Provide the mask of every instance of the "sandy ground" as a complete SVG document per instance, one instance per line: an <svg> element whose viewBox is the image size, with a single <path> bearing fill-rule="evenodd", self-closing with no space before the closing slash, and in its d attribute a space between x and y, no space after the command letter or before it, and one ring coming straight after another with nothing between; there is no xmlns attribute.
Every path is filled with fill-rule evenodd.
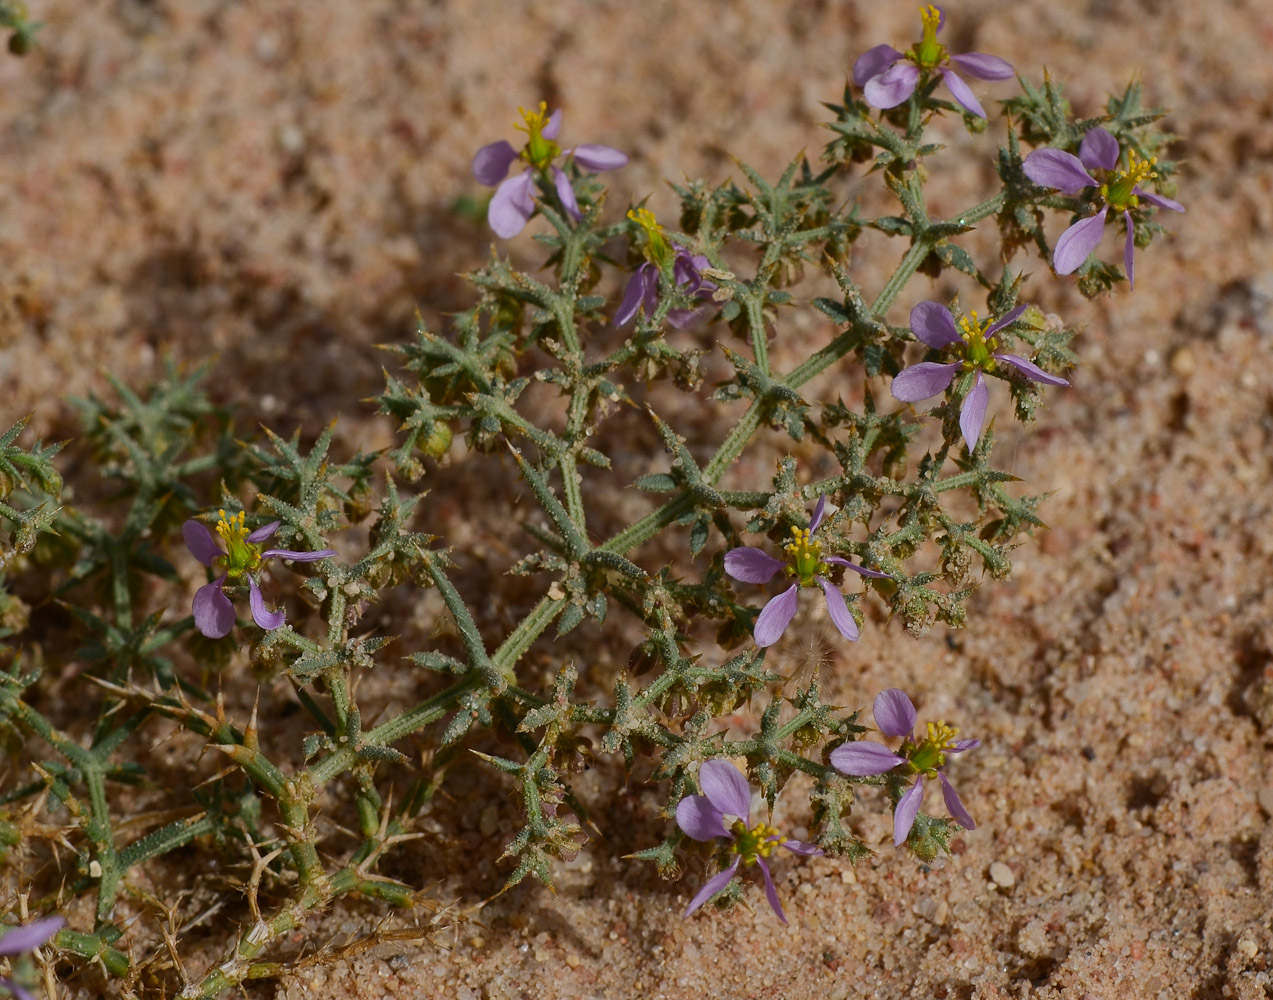
<svg viewBox="0 0 1273 1000"><path fill-rule="evenodd" d="M864 707L882 686L910 689L924 717L958 718L985 746L958 763L957 782L980 826L956 840L954 855L925 867L891 849L884 805L864 800L859 827L879 851L856 867L823 858L777 866L792 926L777 926L753 888L747 909L678 917L701 872L669 885L620 855L643 845L617 829L644 806L640 788L622 795L610 832L562 870L558 893L524 886L462 923L447 908L421 938L314 962L276 984L279 1000L329 996L498 998L819 997L1259 998L1273 995L1267 960L1273 952L1273 589L1269 586L1273 375L1273 11L1260 2L972 2L949 8L952 50L1000 53L1035 80L1046 65L1087 115L1137 73L1152 103L1172 108L1187 215L1169 220L1177 237L1141 257L1137 290L1091 304L1039 274L1037 300L1085 323L1074 390L1050 395L1039 430L1020 438L1012 467L1036 491L1055 490L1044 514L1052 529L1020 553L1012 581L984 588L965 631L913 640L880 620L824 668L826 689L841 704ZM38 0L45 48L26 61L0 60L0 424L30 412L44 435L74 433L64 395L104 391L103 371L144 383L166 358L210 365L213 396L239 408L241 425L318 428L340 412L340 447L386 445L391 428L358 402L380 388L381 343L405 340L417 305L432 320L468 301L455 274L482 261L492 238L450 207L477 191L466 170L477 145L510 135L517 105L544 99L566 109L569 138L620 145L635 155L611 197L654 195L654 208L671 208L661 178L728 176L734 153L774 176L796 150L822 146L819 100L836 100L853 57L878 42L907 45L916 25L912 5L752 0L697 2L421 3L314 0L261 3ZM439 804L436 820L474 860L460 875L417 852L409 875L443 904L470 905L500 883L494 864L512 808L456 799ZM305 928L310 950L364 934L374 913L344 907ZM786 823L807 821L793 793ZM911 301L934 294L920 278Z"/></svg>

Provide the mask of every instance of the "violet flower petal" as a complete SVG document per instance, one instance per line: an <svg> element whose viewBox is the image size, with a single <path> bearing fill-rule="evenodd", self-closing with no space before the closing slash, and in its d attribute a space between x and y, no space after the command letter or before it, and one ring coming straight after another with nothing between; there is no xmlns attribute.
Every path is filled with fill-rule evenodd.
<svg viewBox="0 0 1273 1000"><path fill-rule="evenodd" d="M1025 312L1028 307L1024 304L1019 304L988 327L985 332L985 336L987 339L1000 330L1011 324Z"/></svg>
<svg viewBox="0 0 1273 1000"><path fill-rule="evenodd" d="M757 856L756 861L762 873L767 900L771 908L780 921L785 925L789 924L784 913L768 866L764 858Z"/></svg>
<svg viewBox="0 0 1273 1000"><path fill-rule="evenodd" d="M731 837L730 831L724 825L721 811L711 804L703 794L684 797L677 805L676 816L678 826L688 836L697 841L709 841L719 837Z"/></svg>
<svg viewBox="0 0 1273 1000"><path fill-rule="evenodd" d="M954 740L945 752L948 753L959 753L978 748L981 744L981 740L978 738Z"/></svg>
<svg viewBox="0 0 1273 1000"><path fill-rule="evenodd" d="M1179 202L1169 198L1149 192L1147 192L1136 186L1133 191L1140 199L1148 202L1158 207L1182 213L1186 211L1185 207Z"/></svg>
<svg viewBox="0 0 1273 1000"><path fill-rule="evenodd" d="M185 543L193 556L201 563L206 566L210 566L215 559L225 554L216 543L207 527L200 522L192 519L184 522L182 528L182 532Z"/></svg>
<svg viewBox="0 0 1273 1000"><path fill-rule="evenodd" d="M824 492L820 497L812 515L809 528L810 534L816 532L824 517L827 499Z"/></svg>
<svg viewBox="0 0 1273 1000"><path fill-rule="evenodd" d="M957 102L971 113L983 119L988 119L988 116L972 90L964 80L952 71L943 67L938 67L945 83Z"/></svg>
<svg viewBox="0 0 1273 1000"><path fill-rule="evenodd" d="M277 558L299 562L312 562L335 556L336 552L330 549L306 551L280 550L272 549L261 553L261 560L272 558Z"/></svg>
<svg viewBox="0 0 1273 1000"><path fill-rule="evenodd" d="M873 776L886 773L900 764L906 762L906 758L896 754L883 745L869 741L861 740L844 744L831 751L828 759L834 768L844 774L852 776Z"/></svg>
<svg viewBox="0 0 1273 1000"><path fill-rule="evenodd" d="M266 607L263 596L256 581L252 576L248 574L249 594L249 601L252 615L255 622L259 627L267 631L277 629L285 623L285 614L282 609L272 612Z"/></svg>
<svg viewBox="0 0 1273 1000"><path fill-rule="evenodd" d="M974 52L951 56L951 61L969 75L981 80L994 81L1012 78L1016 74L1013 66L1002 58L987 54Z"/></svg>
<svg viewBox="0 0 1273 1000"><path fill-rule="evenodd" d="M918 720L916 710L910 698L900 689L892 688L879 693L873 703L873 715L879 731L887 736L895 737L899 736L910 737Z"/></svg>
<svg viewBox="0 0 1273 1000"><path fill-rule="evenodd" d="M583 217L579 209L578 202L570 179L560 168L553 166L552 171L555 189L567 213L577 220Z"/></svg>
<svg viewBox="0 0 1273 1000"><path fill-rule="evenodd" d="M1023 170L1029 179L1039 186L1057 189L1064 194L1075 195L1084 188L1097 186L1095 180L1089 175L1082 162L1072 154L1058 149L1046 148L1033 151L1024 159Z"/></svg>
<svg viewBox="0 0 1273 1000"><path fill-rule="evenodd" d="M955 319L949 309L941 304L933 301L924 301L912 308L909 319L912 332L921 342L934 349L941 349L961 341Z"/></svg>
<svg viewBox="0 0 1273 1000"><path fill-rule="evenodd" d="M739 547L729 550L724 557L724 569L729 576L742 582L757 584L763 584L769 582L775 574L784 569L786 565L784 561L777 559L760 549L752 547Z"/></svg>
<svg viewBox="0 0 1273 1000"><path fill-rule="evenodd" d="M471 168L474 178L480 183L487 186L496 186L506 177L511 166L518 158L518 152L506 141L501 140L481 147L473 157Z"/></svg>
<svg viewBox="0 0 1273 1000"><path fill-rule="evenodd" d="M576 162L590 171L599 172L617 169L626 165L629 161L628 155L617 149L605 145L593 144L582 144L575 147L573 151L573 156Z"/></svg>
<svg viewBox="0 0 1273 1000"><path fill-rule="evenodd" d="M779 845L789 851L800 856L824 856L824 850L813 843L791 839L781 840Z"/></svg>
<svg viewBox="0 0 1273 1000"><path fill-rule="evenodd" d="M656 293L655 286L657 276L653 264L647 262L640 265L627 282L623 298L614 318L614 326L619 329L631 322L643 304L648 312L652 311L650 300Z"/></svg>
<svg viewBox="0 0 1273 1000"><path fill-rule="evenodd" d="M0 977L0 984L6 987L13 995L16 1000L35 1000L34 996L27 990L11 980L5 977Z"/></svg>
<svg viewBox="0 0 1273 1000"><path fill-rule="evenodd" d="M1111 133L1101 127L1094 127L1086 133L1080 145L1078 157L1083 164L1090 169L1113 170L1117 165L1120 153L1118 141Z"/></svg>
<svg viewBox="0 0 1273 1000"><path fill-rule="evenodd" d="M1054 249L1053 266L1058 276L1071 273L1079 268L1100 243L1108 210L1107 206L1096 215L1083 219L1071 226L1060 236Z"/></svg>
<svg viewBox="0 0 1273 1000"><path fill-rule="evenodd" d="M886 109L895 107L906 101L914 93L919 77L919 68L908 60L897 63L883 73L871 78L864 86L864 96L868 104L875 108Z"/></svg>
<svg viewBox="0 0 1273 1000"><path fill-rule="evenodd" d="M705 305L694 309L671 309L665 316L667 323L675 329L682 330L695 326L704 320L710 311L710 306Z"/></svg>
<svg viewBox="0 0 1273 1000"><path fill-rule="evenodd" d="M56 934L65 924L65 919L57 915L36 920L26 925L12 928L0 938L0 956L12 956L29 951L44 944Z"/></svg>
<svg viewBox="0 0 1273 1000"><path fill-rule="evenodd" d="M1069 386L1069 381L1059 376L1051 375L1032 363L1017 355L1006 353L994 353L994 358L1011 366L1024 376L1032 381L1050 385Z"/></svg>
<svg viewBox="0 0 1273 1000"><path fill-rule="evenodd" d="M942 392L950 385L960 364L959 362L944 364L933 362L921 362L907 368L894 377L891 387L892 393L896 399L905 402L916 402L928 399Z"/></svg>
<svg viewBox="0 0 1273 1000"><path fill-rule="evenodd" d="M703 885L682 914L683 918L689 916L715 895L727 886L734 877L741 862L741 856L738 856L730 867L714 876Z"/></svg>
<svg viewBox="0 0 1273 1000"><path fill-rule="evenodd" d="M502 238L511 238L521 232L534 210L534 204L531 192L534 177L530 171L525 171L500 183L488 207L488 223L496 234Z"/></svg>
<svg viewBox="0 0 1273 1000"><path fill-rule="evenodd" d="M205 637L217 639L228 635L233 628L235 621L235 613L232 605L222 588L227 576L223 573L218 579L198 589L192 603L192 612L196 627Z"/></svg>
<svg viewBox="0 0 1273 1000"><path fill-rule="evenodd" d="M789 589L771 599L762 610L756 621L754 629L754 640L759 648L765 648L774 644L780 639L798 609L798 584L793 584Z"/></svg>
<svg viewBox="0 0 1273 1000"><path fill-rule="evenodd" d="M563 117L563 110L559 108L552 112L547 121L540 134L545 138L551 140L555 140L560 133Z"/></svg>
<svg viewBox="0 0 1273 1000"><path fill-rule="evenodd" d="M281 521L276 520L254 530L245 537L245 541L252 544L257 544L273 536L281 525Z"/></svg>
<svg viewBox="0 0 1273 1000"><path fill-rule="evenodd" d="M1126 231L1124 251L1124 263L1129 282L1129 288L1134 288L1134 223L1129 211L1124 210L1123 215Z"/></svg>
<svg viewBox="0 0 1273 1000"><path fill-rule="evenodd" d="M882 44L869 49L856 60L853 67L853 79L854 85L860 88L873 78L882 74L903 57L903 53L886 44Z"/></svg>
<svg viewBox="0 0 1273 1000"><path fill-rule="evenodd" d="M891 578L888 574L869 569L838 556L829 556L824 558L825 562L845 567L863 576L874 578Z"/></svg>
<svg viewBox="0 0 1273 1000"><path fill-rule="evenodd" d="M825 594L828 613L832 621L842 636L851 641L857 641L860 636L858 627L848 608L843 593L820 575L815 578Z"/></svg>
<svg viewBox="0 0 1273 1000"><path fill-rule="evenodd" d="M732 763L721 759L707 760L701 765L698 778L699 784L708 801L723 814L734 816L748 823L750 814L751 790L746 779Z"/></svg>
<svg viewBox="0 0 1273 1000"><path fill-rule="evenodd" d="M961 408L960 417L961 432L970 451L975 447L983 429L989 397L989 390L983 374L978 370L974 386L965 399Z"/></svg>
<svg viewBox="0 0 1273 1000"><path fill-rule="evenodd" d="M960 826L968 830L974 830L976 825L964 806L955 790L944 773L939 771L938 775L942 786L943 797L948 811Z"/></svg>
<svg viewBox="0 0 1273 1000"><path fill-rule="evenodd" d="M922 803L923 793L923 777L917 777L914 785L899 800L896 807L894 817L894 846L899 846L907 840L915 819Z"/></svg>

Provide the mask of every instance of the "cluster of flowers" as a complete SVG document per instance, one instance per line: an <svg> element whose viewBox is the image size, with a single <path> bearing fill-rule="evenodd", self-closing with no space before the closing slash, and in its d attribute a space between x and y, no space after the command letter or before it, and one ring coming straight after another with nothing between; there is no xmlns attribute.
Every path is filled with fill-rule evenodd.
<svg viewBox="0 0 1273 1000"><path fill-rule="evenodd" d="M892 379L892 395L905 404L923 401L948 391L962 372L960 430L970 451L982 437L989 397L987 377L1020 377L1044 385L1067 386L1069 382L1000 347L999 335L1023 316L1024 304L997 318L980 319L975 311L959 318L942 303L927 301L915 306L910 315L911 333L937 356L909 366ZM472 160L472 176L495 189L487 219L499 237L515 237L537 211L537 199L577 221L583 217L569 169L604 171L625 166L629 157L610 146L583 144L564 149L558 142L563 115L541 103L534 111L521 110L526 141L520 151L503 139L481 147ZM1099 127L1088 130L1077 155L1051 148L1032 151L1023 163L1026 176L1037 185L1073 196L1095 187L1102 205L1097 213L1072 224L1056 243L1052 264L1059 275L1076 271L1099 245L1110 210L1122 215L1126 230L1124 262L1129 281L1133 281L1133 210L1142 202L1180 212L1182 205L1140 187L1157 176L1153 164L1130 149L1125 169L1116 137ZM866 740L849 741L830 751L831 765L853 777L893 776L884 782L894 797L894 843L907 841L922 803L925 779L938 778L949 815L967 830L976 826L943 771L947 756L977 747L979 740L957 739L954 728L930 722L923 737L916 733L916 710L908 696L896 688L879 693L872 708L879 733L901 741L896 749ZM685 912L687 916L728 885L742 867L759 867L773 912L786 923L766 860L778 846L805 857L823 853L815 845L784 838L768 823L750 824L752 792L743 775L726 759L704 761L697 777L702 793L683 798L675 814L681 830L694 841L723 842L730 861L698 891ZM753 627L758 647L775 645L795 617L801 588L821 589L831 621L846 640L858 640L859 628L841 590L828 578L837 566L872 579L888 575L823 551L816 535L826 516L826 496L822 496L806 527L793 527L783 560L750 545L732 549L723 557L726 574L743 583L766 584L782 572L792 584L765 604ZM985 118L986 112L957 70L979 80L1011 79L1014 68L1001 58L976 52L951 56L937 39L946 19L938 6L921 8L922 38L904 53L882 44L860 56L852 74L869 105L884 111L900 106L918 92L926 97L940 80L967 114ZM232 631L236 614L223 588L246 577L253 621L264 630L281 627L285 615L267 608L257 580L262 562L274 558L303 562L333 557L332 549L308 552L261 548L280 525L277 521L248 532L243 512L231 517L221 510L215 528L224 549L201 522L189 520L182 530L191 553L208 568L221 563L221 575L198 590L192 608L197 629L217 639ZM642 310L651 317L659 307L661 291L673 288L693 306L667 310L668 325L681 329L704 318L714 291L708 258L672 241L647 208L629 211L645 260L633 272L613 321L618 327L630 324Z"/></svg>

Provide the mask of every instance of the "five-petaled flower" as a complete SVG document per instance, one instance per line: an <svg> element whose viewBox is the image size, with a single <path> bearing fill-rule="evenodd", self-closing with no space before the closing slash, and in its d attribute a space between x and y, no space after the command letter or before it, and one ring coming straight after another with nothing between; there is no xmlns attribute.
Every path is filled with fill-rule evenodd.
<svg viewBox="0 0 1273 1000"><path fill-rule="evenodd" d="M969 830L975 829L975 824L943 771L947 755L980 747L980 739L955 740L958 731L942 722L928 723L926 736L922 740L913 735L917 718L915 707L907 695L898 688L882 691L873 702L873 714L880 732L886 736L904 738L896 753L881 744L863 740L845 743L830 752L830 762L838 771L851 776L876 776L904 767L904 774L916 774L915 783L897 801L894 816L894 842L898 847L907 840L922 803L925 777L937 777L941 782L944 801L950 814L959 825Z"/></svg>
<svg viewBox="0 0 1273 1000"><path fill-rule="evenodd" d="M46 943L61 929L65 922L62 917L49 917L34 921L26 925L13 927L0 938L0 957L11 958L32 950ZM20 1000L33 1000L32 995L25 989L10 978L0 976L0 985Z"/></svg>
<svg viewBox="0 0 1273 1000"><path fill-rule="evenodd" d="M975 53L950 56L936 37L944 25L944 15L940 7L929 5L920 8L923 31L922 38L904 54L886 44L873 47L856 60L853 70L854 84L863 88L866 101L873 107L887 109L900 105L914 93L921 79L935 71L940 74L956 101L968 111L984 119L988 117L967 83L945 64L951 63L972 77L983 80L1001 80L1010 78L1015 74L1012 65L997 56Z"/></svg>
<svg viewBox="0 0 1273 1000"><path fill-rule="evenodd" d="M783 838L774 827L762 822L754 826L750 825L751 789L742 774L728 761L717 759L704 762L699 771L699 784L704 794L687 796L678 803L676 813L677 822L683 832L694 840L709 841L724 838L731 840L728 850L735 857L729 866L707 881L690 902L683 914L686 918L728 885L740 868L756 864L762 872L767 900L773 911L783 923L787 923L766 860L778 846L803 856L821 856L824 852L814 844ZM726 824L726 817L733 817L733 823Z"/></svg>
<svg viewBox="0 0 1273 1000"><path fill-rule="evenodd" d="M946 390L960 370L976 372L975 384L964 400L960 414L960 429L969 449L975 447L982 431L990 393L983 373L996 371L1000 361L1032 381L1049 385L1069 386L1068 380L1047 373L1034 364L1016 355L999 351L998 332L1019 317L1027 307L1020 304L995 322L980 321L975 311L957 322L951 311L937 302L927 301L914 306L910 315L911 330L926 345L939 351L957 345L963 359L949 363L921 362L907 368L894 377L891 388L893 396L901 401L911 403L928 399Z"/></svg>
<svg viewBox="0 0 1273 1000"><path fill-rule="evenodd" d="M628 155L611 147L593 144L584 144L564 151L555 140L560 132L562 113L560 108L549 117L546 104L541 102L537 110L519 109L525 123L516 127L529 135L520 153L508 142L502 140L482 146L474 156L471 167L473 175L481 184L498 187L488 207L488 222L499 237L510 238L519 233L534 212L533 188L537 176L553 187L564 209L575 219L582 218L570 178L553 162L560 156L573 157L574 162L593 172L616 169L628 163ZM518 159L527 165L527 169L519 174L508 176L510 168Z"/></svg>
<svg viewBox="0 0 1273 1000"><path fill-rule="evenodd" d="M659 274L662 268L670 262L674 283L692 298L708 299L717 287L715 283L703 277L703 271L710 266L708 259L669 242L661 226L646 208L630 210L627 217L642 227L647 237L642 251L648 260L639 266L627 283L622 301L614 319L615 327L622 327L631 321L642 307L648 316L653 314L658 305ZM700 321L709 309L704 305L693 309L671 309L666 315L667 322L676 329L684 329Z"/></svg>
<svg viewBox="0 0 1273 1000"><path fill-rule="evenodd" d="M318 561L335 555L335 551L329 549L307 552L278 549L261 550L260 544L276 532L281 522L275 521L249 532L245 525L245 512L229 516L220 509L215 529L227 548L222 551L204 524L192 519L183 524L182 532L188 549L203 565L211 567L216 560L221 560L223 572L216 580L200 588L194 597L192 611L196 626L208 638L222 638L232 630L235 620L234 608L222 589L228 580L235 581L246 576L249 589L249 602L254 621L262 630L278 629L286 619L282 610L272 612L267 609L257 581L257 574L264 559L279 558L302 562Z"/></svg>
<svg viewBox="0 0 1273 1000"><path fill-rule="evenodd" d="M792 528L792 540L784 547L790 561L778 559L755 547L738 547L727 552L724 558L724 570L736 580L756 584L766 583L782 570L796 580L789 589L771 599L761 611L754 628L754 639L759 647L768 647L779 640L798 609L798 588L819 585L824 592L830 618L842 635L851 641L859 639L859 630L841 592L825 577L831 564L842 566L867 577L886 578L887 574L868 569L837 556L822 557L822 543L811 538L823 521L827 499L824 493L819 499L808 528Z"/></svg>
<svg viewBox="0 0 1273 1000"><path fill-rule="evenodd" d="M1053 267L1058 274L1070 274L1079 268L1100 243L1110 208L1122 215L1126 230L1124 264L1130 286L1134 286L1134 223L1130 209L1139 207L1140 201L1177 212L1185 212L1184 206L1172 199L1143 190L1141 184L1158 176L1154 168L1157 158L1141 159L1133 148L1128 150L1127 169L1117 169L1121 157L1116 137L1104 129L1095 126L1085 134L1077 157L1065 151L1051 148L1035 150L1026 157L1023 168L1028 178L1040 186L1054 188L1067 195L1075 195L1088 187L1097 187L1103 206L1097 214L1074 223L1058 238L1053 255ZM1089 170L1104 172L1103 183L1093 177Z"/></svg>

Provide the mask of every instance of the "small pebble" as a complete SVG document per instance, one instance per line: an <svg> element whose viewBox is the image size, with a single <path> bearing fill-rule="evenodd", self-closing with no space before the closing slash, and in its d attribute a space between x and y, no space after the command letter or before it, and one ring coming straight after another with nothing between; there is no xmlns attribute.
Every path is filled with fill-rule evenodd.
<svg viewBox="0 0 1273 1000"><path fill-rule="evenodd" d="M1238 951L1242 956L1248 960L1254 959L1260 951L1255 941L1250 938L1244 937L1239 939L1236 945Z"/></svg>
<svg viewBox="0 0 1273 1000"><path fill-rule="evenodd" d="M1267 816L1273 818L1273 785L1269 785L1262 788L1257 794L1257 800L1260 807Z"/></svg>
<svg viewBox="0 0 1273 1000"><path fill-rule="evenodd" d="M1006 864L1002 862L994 862L989 869L989 875L992 881L998 886L1002 888L1011 888L1015 883L1015 876L1011 868Z"/></svg>

